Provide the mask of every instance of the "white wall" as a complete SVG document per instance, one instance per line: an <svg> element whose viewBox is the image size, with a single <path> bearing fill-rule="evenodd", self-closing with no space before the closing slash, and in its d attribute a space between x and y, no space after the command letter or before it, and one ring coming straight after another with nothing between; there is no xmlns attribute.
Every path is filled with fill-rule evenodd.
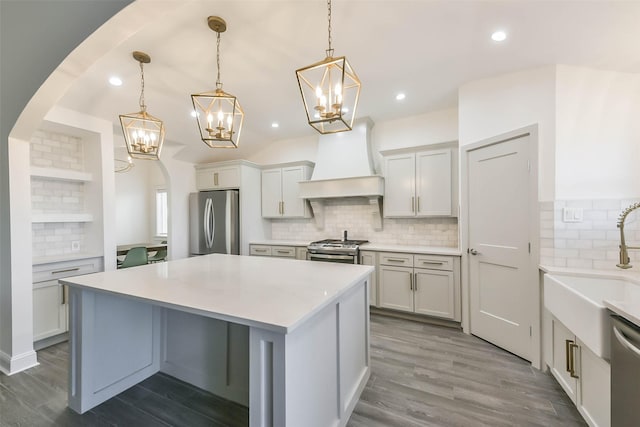
<svg viewBox="0 0 640 427"><path fill-rule="evenodd" d="M640 75L558 65L556 88L556 149L555 153L556 199L611 199L634 198L640 195L640 169L637 164L640 157Z"/></svg>
<svg viewBox="0 0 640 427"><path fill-rule="evenodd" d="M150 179L151 170L158 167L150 160L134 160L134 167L126 173L115 173L116 236L116 240L118 245L150 242L155 212L151 203L151 192L153 191ZM116 149L116 159L127 159L126 149Z"/></svg>
<svg viewBox="0 0 640 427"><path fill-rule="evenodd" d="M260 165L282 163L303 160L315 161L319 134L298 138L276 141L265 146L263 149L252 154L246 159L252 162Z"/></svg>
<svg viewBox="0 0 640 427"><path fill-rule="evenodd" d="M549 66L476 81L463 85L459 91L459 143L461 147L498 135L538 123L539 147L539 200L553 200L555 196L555 147L556 143L555 132L556 127L555 104L555 66Z"/></svg>

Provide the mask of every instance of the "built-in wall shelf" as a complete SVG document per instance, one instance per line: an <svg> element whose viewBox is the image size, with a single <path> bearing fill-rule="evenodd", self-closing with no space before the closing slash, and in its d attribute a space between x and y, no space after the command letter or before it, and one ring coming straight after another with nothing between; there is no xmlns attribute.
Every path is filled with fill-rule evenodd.
<svg viewBox="0 0 640 427"><path fill-rule="evenodd" d="M81 222L93 222L93 215L88 213L60 213L58 214L47 213L43 214L32 214L32 223L58 223Z"/></svg>
<svg viewBox="0 0 640 427"><path fill-rule="evenodd" d="M47 179L62 180L66 181L89 182L93 180L93 176L91 173L79 171L62 169L37 167L33 166L30 169L30 173L31 177Z"/></svg>

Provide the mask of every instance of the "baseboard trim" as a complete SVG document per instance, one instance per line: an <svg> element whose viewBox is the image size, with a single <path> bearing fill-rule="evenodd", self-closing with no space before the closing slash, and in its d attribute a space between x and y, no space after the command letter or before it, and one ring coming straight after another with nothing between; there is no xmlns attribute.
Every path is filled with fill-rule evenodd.
<svg viewBox="0 0 640 427"><path fill-rule="evenodd" d="M0 351L0 372L8 376L15 374L38 365L37 358L37 353L33 350L12 357L5 353Z"/></svg>
<svg viewBox="0 0 640 427"><path fill-rule="evenodd" d="M370 306L370 313L373 314L396 318L418 322L462 330L460 322L457 322L424 315L403 312Z"/></svg>

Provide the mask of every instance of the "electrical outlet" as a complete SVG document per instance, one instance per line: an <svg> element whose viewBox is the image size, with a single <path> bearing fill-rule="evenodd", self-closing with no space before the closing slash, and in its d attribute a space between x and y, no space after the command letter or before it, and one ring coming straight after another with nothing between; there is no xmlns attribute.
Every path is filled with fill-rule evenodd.
<svg viewBox="0 0 640 427"><path fill-rule="evenodd" d="M583 209L581 208L570 208L567 207L563 208L563 222L582 222L583 220Z"/></svg>
<svg viewBox="0 0 640 427"><path fill-rule="evenodd" d="M80 242L78 241L72 241L71 244L71 250L74 252L76 252L80 250Z"/></svg>

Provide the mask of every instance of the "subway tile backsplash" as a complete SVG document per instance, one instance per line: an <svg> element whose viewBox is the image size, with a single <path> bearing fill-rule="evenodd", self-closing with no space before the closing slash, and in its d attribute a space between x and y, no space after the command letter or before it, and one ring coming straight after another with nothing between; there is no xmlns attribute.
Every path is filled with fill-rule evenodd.
<svg viewBox="0 0 640 427"><path fill-rule="evenodd" d="M397 245L445 247L458 247L458 225L457 218L439 218L399 219L383 218L383 230L374 230L370 219L371 213L367 200L356 198L341 199L327 200L325 206L325 221L324 228L320 230L316 227L313 219L293 219L272 220L272 240L312 241L330 238L341 238L343 230L347 230L349 239L365 239L375 243Z"/></svg>
<svg viewBox="0 0 640 427"><path fill-rule="evenodd" d="M617 269L616 265L619 261L620 232L617 226L617 221L622 210L640 199L608 199L604 200L557 200L553 202L540 202L540 264L561 267L595 269ZM625 238L628 245L633 246L640 246L640 218L637 211L633 211L627 218L625 222ZM582 220L575 222L566 222L563 215L565 208L577 208L582 210ZM640 251L634 250L628 250L632 265L636 264L640 269Z"/></svg>
<svg viewBox="0 0 640 427"><path fill-rule="evenodd" d="M35 132L30 142L30 162L32 166L79 171L84 171L84 163L83 144L81 138L54 132L40 130ZM85 197L84 184L80 182L67 181L33 177L31 181L31 198L32 214L71 214L85 212ZM86 242L87 231L84 223L70 222L32 223L32 257L37 258L72 254L72 242L78 242L80 248L86 247Z"/></svg>

